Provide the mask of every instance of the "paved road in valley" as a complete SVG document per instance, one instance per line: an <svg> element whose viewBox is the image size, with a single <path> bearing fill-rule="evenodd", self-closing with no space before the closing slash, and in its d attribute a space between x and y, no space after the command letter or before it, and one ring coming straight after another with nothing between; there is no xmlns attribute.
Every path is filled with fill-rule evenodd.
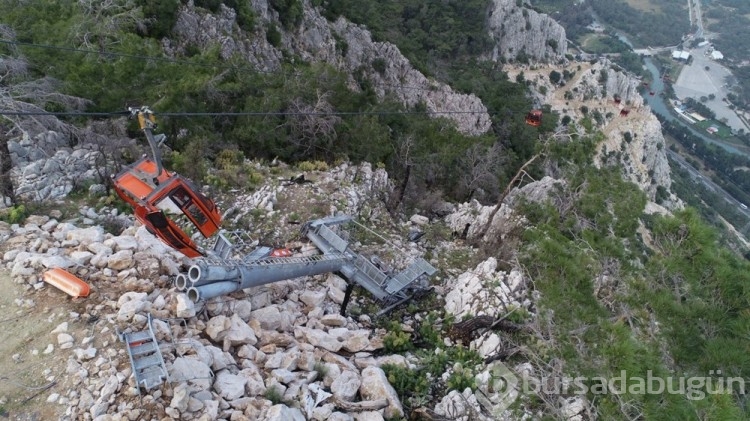
<svg viewBox="0 0 750 421"><path fill-rule="evenodd" d="M750 218L750 210L742 208L742 203L733 197L721 187L703 175L696 169L686 161L683 157L671 150L668 150L668 156L681 167L687 171L694 180L703 184L710 190L720 195L729 203L736 206L738 210L742 212L746 217Z"/></svg>

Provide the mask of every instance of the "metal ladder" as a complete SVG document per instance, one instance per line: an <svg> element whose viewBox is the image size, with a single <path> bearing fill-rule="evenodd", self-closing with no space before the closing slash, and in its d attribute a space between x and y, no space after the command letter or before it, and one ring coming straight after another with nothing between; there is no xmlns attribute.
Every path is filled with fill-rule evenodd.
<svg viewBox="0 0 750 421"><path fill-rule="evenodd" d="M143 331L120 334L120 339L125 342L136 383L139 395L141 388L147 391L156 387L169 380L168 375L162 354L154 334L151 315L149 313L147 321L148 329Z"/></svg>

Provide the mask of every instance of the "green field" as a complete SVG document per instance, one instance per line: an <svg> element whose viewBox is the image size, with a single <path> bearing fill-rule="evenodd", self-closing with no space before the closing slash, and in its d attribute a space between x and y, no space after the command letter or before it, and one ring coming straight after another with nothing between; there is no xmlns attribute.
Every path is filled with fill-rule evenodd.
<svg viewBox="0 0 750 421"><path fill-rule="evenodd" d="M708 128L715 125L719 130L713 135L720 138L724 138L724 139L732 137L732 134L730 129L722 123L714 120L703 120L705 121L695 123L695 126L705 131Z"/></svg>
<svg viewBox="0 0 750 421"><path fill-rule="evenodd" d="M647 13L662 13L662 9L660 5L656 2L652 0L625 0L628 5L634 9Z"/></svg>

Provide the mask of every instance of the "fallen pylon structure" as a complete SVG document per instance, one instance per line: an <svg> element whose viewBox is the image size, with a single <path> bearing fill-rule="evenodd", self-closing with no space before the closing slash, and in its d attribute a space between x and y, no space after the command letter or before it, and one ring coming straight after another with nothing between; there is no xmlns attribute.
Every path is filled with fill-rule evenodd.
<svg viewBox="0 0 750 421"><path fill-rule="evenodd" d="M428 278L436 272L435 268L422 258L416 259L403 270L397 273L385 271L363 256L350 248L348 243L335 230L353 220L348 215L311 221L303 225L302 232L323 254L303 257L274 257L273 248L259 247L244 256L232 257L233 245L224 235L220 235L210 256L194 260L187 273L178 275L175 280L175 285L179 290L187 292L188 297L195 302L206 300L241 290L274 282L325 273L337 272L347 279L350 285L357 284L369 292L379 301L389 306L384 311L410 298L414 293L429 289Z"/></svg>
<svg viewBox="0 0 750 421"><path fill-rule="evenodd" d="M208 299L240 290L279 281L337 271L341 269L344 264L344 256L327 255L317 255L308 257L268 257L256 260L250 259L233 260L208 258L197 261L190 268L187 275L190 285L187 289L188 297L195 302Z"/></svg>

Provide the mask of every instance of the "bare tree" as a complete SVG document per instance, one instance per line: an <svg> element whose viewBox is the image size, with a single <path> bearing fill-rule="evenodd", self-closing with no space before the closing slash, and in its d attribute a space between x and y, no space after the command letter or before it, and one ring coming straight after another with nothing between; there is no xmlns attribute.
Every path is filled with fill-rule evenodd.
<svg viewBox="0 0 750 421"><path fill-rule="evenodd" d="M329 93L322 93L318 91L316 100L314 104L309 104L300 98L293 99L288 108L288 117L284 125L288 127L290 134L290 140L298 149L303 156L308 156L317 152L323 151L327 153L331 153L331 144L336 135L336 126L341 120L340 116L332 115L333 107L328 101Z"/></svg>
<svg viewBox="0 0 750 421"><path fill-rule="evenodd" d="M495 216L500 209L505 199L511 191L527 174L526 170L542 153L538 153L533 156L525 163L521 167L505 188L498 200L495 206L491 212L486 223L476 237L477 241L481 241L491 226Z"/></svg>
<svg viewBox="0 0 750 421"><path fill-rule="evenodd" d="M107 190L107 194L111 194L112 180L112 175L116 174L121 169L125 162L124 154L129 154L134 158L138 152L136 150L135 141L127 136L127 125L125 118L111 119L91 123L79 131L82 139L82 143L90 145L97 152L95 168L98 176L99 182L105 186Z"/></svg>
<svg viewBox="0 0 750 421"><path fill-rule="evenodd" d="M475 144L468 148L465 153L459 160L458 184L462 192L466 192L467 200L471 200L475 195L478 189L490 192L498 190L498 179L500 170L505 160L503 153L503 149L499 142L489 147L478 144Z"/></svg>
<svg viewBox="0 0 750 421"><path fill-rule="evenodd" d="M410 135L405 137L394 147L395 151L395 163L403 168L404 175L398 189L394 194L391 200L386 204L389 212L395 212L402 204L411 179L412 170L414 166L413 148L415 147L415 139Z"/></svg>
<svg viewBox="0 0 750 421"><path fill-rule="evenodd" d="M119 41L113 36L122 30L137 29L145 33L146 23L141 10L134 0L79 0L78 4L84 16L83 20L74 29L74 38L83 48L105 50Z"/></svg>

